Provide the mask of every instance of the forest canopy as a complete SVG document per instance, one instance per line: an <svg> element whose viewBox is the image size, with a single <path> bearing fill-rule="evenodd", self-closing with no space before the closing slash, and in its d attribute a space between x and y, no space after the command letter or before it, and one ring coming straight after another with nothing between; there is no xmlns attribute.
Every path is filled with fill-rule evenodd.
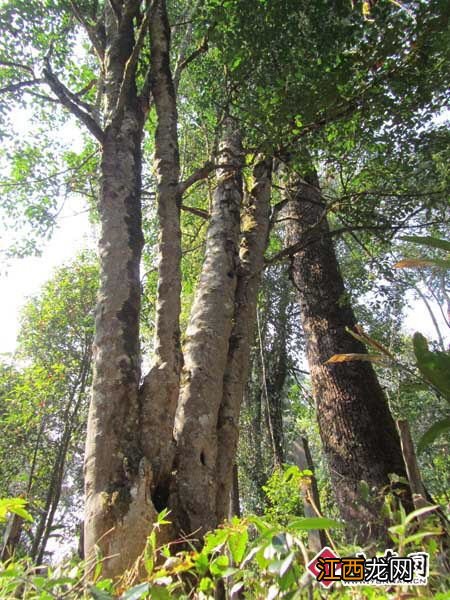
<svg viewBox="0 0 450 600"><path fill-rule="evenodd" d="M33 0L0 2L0 172L2 226L10 242L4 260L38 254L60 224L63 207L82 200L98 235L97 253L87 249L62 266L23 309L16 352L0 362L0 525L2 529L0 596L34 598L288 598L321 597L321 582L308 571L308 562L326 545L337 556L376 555L391 547L401 556L426 552L431 564L427 590L438 598L448 585L449 411L450 396L448 174L449 28L450 7L444 2L257 0ZM407 333L403 324L411 299L432 322L433 336ZM403 582L395 580L383 588L367 588L367 597L386 597ZM404 592L421 595L411 577ZM338 595L346 595L345 581L333 588Z"/></svg>

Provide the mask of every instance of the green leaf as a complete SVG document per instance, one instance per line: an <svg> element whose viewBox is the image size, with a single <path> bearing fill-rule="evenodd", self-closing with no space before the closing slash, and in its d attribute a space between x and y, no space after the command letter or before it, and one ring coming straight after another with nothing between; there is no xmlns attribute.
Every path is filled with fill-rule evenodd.
<svg viewBox="0 0 450 600"><path fill-rule="evenodd" d="M275 560L271 561L268 567L268 570L270 573L279 575L284 562L284 560L278 559L279 560Z"/></svg>
<svg viewBox="0 0 450 600"><path fill-rule="evenodd" d="M214 591L215 587L215 584L213 580L209 577L204 577L200 580L199 589L202 592L210 592Z"/></svg>
<svg viewBox="0 0 450 600"><path fill-rule="evenodd" d="M309 518L302 518L294 520L289 523L290 528L296 531L310 530L321 529L338 528L342 527L342 524L335 520L323 517L311 517Z"/></svg>
<svg viewBox="0 0 450 600"><path fill-rule="evenodd" d="M248 517L248 521L256 526L258 530L261 534L264 534L270 531L272 528L269 523L268 523L259 517L255 515L250 515L252 516Z"/></svg>
<svg viewBox="0 0 450 600"><path fill-rule="evenodd" d="M242 61L243 60L241 56L237 56L234 61L233 61L231 65L231 69L232 71L238 68Z"/></svg>
<svg viewBox="0 0 450 600"><path fill-rule="evenodd" d="M33 518L25 509L27 502L24 498L2 498L0 501L0 522L6 521L8 513L12 513L16 514L26 520L32 522Z"/></svg>
<svg viewBox="0 0 450 600"><path fill-rule="evenodd" d="M368 501L370 493L370 489L368 483L364 480L362 480L358 482L358 490L361 497L364 501Z"/></svg>
<svg viewBox="0 0 450 600"><path fill-rule="evenodd" d="M222 571L221 576L222 578L226 578L234 575L240 572L240 569L232 567L228 567Z"/></svg>
<svg viewBox="0 0 450 600"><path fill-rule="evenodd" d="M204 552L209 553L213 552L219 549L224 544L227 539L229 532L225 529L218 529L213 532L208 533L205 537L205 543L203 549Z"/></svg>
<svg viewBox="0 0 450 600"><path fill-rule="evenodd" d="M425 448L432 444L438 437L447 431L450 431L450 416L439 421L431 426L423 435L420 440L418 444L417 449L418 453L423 452Z"/></svg>
<svg viewBox="0 0 450 600"><path fill-rule="evenodd" d="M120 600L139 600L145 596L149 590L149 583L145 582L137 585L130 589L125 592L120 598Z"/></svg>
<svg viewBox="0 0 450 600"><path fill-rule="evenodd" d="M113 600L113 596L112 596L107 592L98 588L97 586L89 586L89 592L94 600Z"/></svg>
<svg viewBox="0 0 450 600"><path fill-rule="evenodd" d="M243 561L241 567L242 568L247 564L261 551L262 547L261 546L257 546L253 548L252 548Z"/></svg>
<svg viewBox="0 0 450 600"><path fill-rule="evenodd" d="M426 537L433 536L437 536L442 535L442 531L439 529L435 529L431 531L422 531L407 537L403 540L403 544L405 545L413 543L420 542Z"/></svg>
<svg viewBox="0 0 450 600"><path fill-rule="evenodd" d="M440 391L446 399L450 402L450 354L446 352L436 351L430 351L428 347L428 343L425 337L419 333L415 333L413 337L413 345L418 367L424 377Z"/></svg>
<svg viewBox="0 0 450 600"><path fill-rule="evenodd" d="M209 566L209 562L207 554L203 551L203 552L199 553L195 559L195 566L197 570L200 575L204 575L208 572Z"/></svg>
<svg viewBox="0 0 450 600"><path fill-rule="evenodd" d="M220 555L212 561L210 565L210 572L214 575L218 576L222 576L223 572L228 568L229 564L229 558L225 555Z"/></svg>
<svg viewBox="0 0 450 600"><path fill-rule="evenodd" d="M239 565L243 558L245 553L248 541L248 533L247 528L243 530L232 534L229 539L228 543L233 560L237 566Z"/></svg>
<svg viewBox="0 0 450 600"><path fill-rule="evenodd" d="M166 587L154 585L149 589L150 593L150 596L151 600L171 600L173 597Z"/></svg>
<svg viewBox="0 0 450 600"><path fill-rule="evenodd" d="M168 520L166 520L166 518L170 513L171 512L169 509L165 508L157 515L157 524L160 525L169 524L172 522Z"/></svg>
<svg viewBox="0 0 450 600"><path fill-rule="evenodd" d="M424 245L428 247L442 249L450 252L450 241L445 240L437 238L430 236L404 236L399 239L417 244Z"/></svg>
<svg viewBox="0 0 450 600"><path fill-rule="evenodd" d="M292 553L289 553L287 557L284 559L279 571L280 576L283 577L290 567L295 557L295 553L291 552Z"/></svg>

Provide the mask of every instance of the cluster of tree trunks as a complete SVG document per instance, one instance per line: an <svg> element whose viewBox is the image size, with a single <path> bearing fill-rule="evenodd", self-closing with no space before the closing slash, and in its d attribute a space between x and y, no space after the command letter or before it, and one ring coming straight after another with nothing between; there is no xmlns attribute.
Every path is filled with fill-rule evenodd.
<svg viewBox="0 0 450 600"><path fill-rule="evenodd" d="M102 231L99 246L101 283L96 315L93 392L89 416L85 466L86 507L85 538L86 557L92 556L97 544L105 557L104 576L115 576L131 565L142 552L156 512L167 505L171 510L172 536L201 536L228 515L238 432L239 409L247 378L258 292L269 228L272 161L260 156L253 170L253 187L244 194L242 176L244 157L239 128L233 118L226 118L217 160L217 176L203 265L183 348L180 343L181 244L180 215L182 196L188 185L211 171L207 167L184 182L180 181L176 93L170 65L170 29L164 0L152 0L137 30L139 2L105 2L105 43L98 51L102 59L105 105L103 123L90 127L102 145L100 211ZM292 174L287 183L290 221L286 230L287 244L306 243L293 260L292 273L299 295L322 437L343 516L350 522L366 523L372 535L378 526L378 501L363 503L358 494L358 483L362 478L379 491L389 483L389 473L405 474L399 442L385 399L371 367L365 363L348 366L324 366L324 362L335 352L363 352L361 345L344 331L356 323L351 308L342 304L344 290L330 238L316 175L300 178ZM154 364L141 385L139 331L141 285L139 271L143 239L141 219L141 142L150 99L156 110L155 163L159 225L159 273ZM150 33L150 66L140 92L136 84L136 62L147 25ZM278 371L267 385L269 393L279 394L285 375L285 357L281 351ZM279 463L283 460L281 415L273 413L279 440L274 440Z"/></svg>
<svg viewBox="0 0 450 600"><path fill-rule="evenodd" d="M217 181L207 238L205 259L182 352L180 344L181 243L180 212L182 192L186 184L180 181L176 99L170 64L170 32L164 0L152 2L149 19L152 58L148 76L149 88L138 95L133 77L127 76L133 51L133 21L124 8L118 18L111 5L106 9L105 85L106 117L102 141L102 182L100 200L102 231L99 247L101 282L96 318L94 381L87 436L85 468L86 495L85 556L91 556L97 543L105 556L104 575L116 575L131 565L142 552L157 510L169 505L172 511L173 535L202 535L228 515L241 398L246 380L259 281L268 236L271 162L260 158L254 170L254 186L244 195L242 181L243 154L238 127L228 118L217 158ZM154 364L141 385L139 338L140 290L139 268L143 241L141 221L141 141L150 92L156 109L155 160L159 225L159 276Z"/></svg>
<svg viewBox="0 0 450 600"><path fill-rule="evenodd" d="M186 32L175 69L171 67L171 29L165 0L112 0L90 3L69 1L57 7L83 27L98 61L98 77L77 94L70 91L51 68L54 40L50 42L37 78L12 83L1 90L6 94L46 84L52 95L35 94L39 99L60 103L83 123L101 147L99 207L101 234L99 243L100 281L93 349L93 386L88 421L85 462L86 510L84 536L85 557L91 558L99 547L104 557L103 575L115 578L140 557L157 512L166 507L171 510L169 538L201 537L228 516L232 497L234 513L239 513L236 456L240 407L250 371L250 359L256 323L258 297L271 223L284 206L284 258L290 257L290 276L298 298L321 436L338 504L351 536L361 541L382 536L386 531L379 514L384 495L393 480L407 480L400 440L385 396L370 361L327 364L333 354L365 354L364 345L348 332L357 324L346 294L327 220L327 207L321 193L318 176L304 148L294 150L277 175L285 196L271 216L272 156L254 156L251 183L237 105L231 106L236 89L223 90L227 100L219 108L221 141L213 159L181 181L178 129L177 95L182 69L208 48L208 33L190 57L185 55L193 40L193 15L186 13ZM153 365L147 374L141 372L140 322L142 297L140 266L144 240L142 224L142 145L149 109L155 110L154 166L159 234L159 257ZM209 218L204 260L182 348L180 321L182 280L181 267L181 213L184 192L193 184L214 172L216 182L209 215L200 209L190 209L199 218ZM264 399L275 465L281 466L285 458L282 401L287 372L287 319L281 318L267 364L260 330L258 350L263 376L255 419L255 437L261 442L262 403ZM31 553L41 563L60 496L61 483L73 427L81 402L79 389L75 387L67 409L67 423L54 464L54 473ZM354 98L337 111L318 110L318 120L300 128L303 135L351 114L371 98L375 70L381 94L394 74L381 63L369 71L369 83ZM401 72L409 76L423 60L416 40ZM20 535L20 521L13 518L2 556L9 556ZM281 160L283 141L272 139L261 146ZM412 507L410 490L399 484L396 489L406 507ZM94 106L82 98L94 85L98 90ZM280 312L290 303L288 294L280 294ZM78 386L85 387L88 370L85 364ZM238 67L243 57L237 56L227 76ZM28 64L18 64L19 70L34 73ZM365 481L371 493L361 494ZM8 59L2 67L15 67ZM388 108L380 103L383 116Z"/></svg>

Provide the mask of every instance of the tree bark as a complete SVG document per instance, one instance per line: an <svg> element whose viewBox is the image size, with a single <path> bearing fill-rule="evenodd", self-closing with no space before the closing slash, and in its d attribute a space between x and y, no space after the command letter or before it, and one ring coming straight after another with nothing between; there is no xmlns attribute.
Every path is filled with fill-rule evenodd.
<svg viewBox="0 0 450 600"><path fill-rule="evenodd" d="M291 269L292 280L298 292L303 327L307 342L307 352L321 436L341 514L348 524L352 535L356 534L361 543L384 534L385 529L380 517L380 506L392 473L406 477L399 438L387 402L371 364L367 362L357 362L338 364L324 364L332 355L338 353L366 353L365 347L347 332L346 328L353 328L356 322L353 311L347 300L343 282L332 243L325 214L326 207L320 191L317 173L312 169L304 179L292 172L287 184L287 196L288 202L286 234L286 245L302 242L303 248L293 258ZM366 502L358 492L360 480L365 480L374 491ZM409 505L409 496L406 490L406 500Z"/></svg>
<svg viewBox="0 0 450 600"><path fill-rule="evenodd" d="M22 531L23 523L22 517L13 513L8 519L5 529L2 549L0 555L0 561L6 561L12 558L19 544Z"/></svg>
<svg viewBox="0 0 450 600"><path fill-rule="evenodd" d="M300 436L293 442L292 455L292 461L298 466L301 471L310 470L313 474L308 482L302 483L302 491L304 512L304 516L308 518L321 516L321 510L319 493L315 474L315 470L309 448L308 442L306 437ZM321 549L327 545L327 539L324 530L308 530L308 546L313 555L317 554Z"/></svg>
<svg viewBox="0 0 450 600"><path fill-rule="evenodd" d="M268 417L272 434L272 441L275 467L281 468L285 460L285 451L283 417L283 392L288 370L287 362L288 358L287 353L287 332L288 308L290 296L289 289L281 290L281 296L278 309L277 329L274 334L272 346L268 358L268 369L266 382L268 397Z"/></svg>
<svg viewBox="0 0 450 600"><path fill-rule="evenodd" d="M232 471L232 485L230 503L230 518L233 516L241 517L240 497L239 484L239 476L238 467L236 463L234 463Z"/></svg>
<svg viewBox="0 0 450 600"><path fill-rule="evenodd" d="M250 351L256 319L257 302L261 276L268 239L271 189L272 159L261 159L256 165L253 172L254 184L249 194L245 196L241 225L240 259L235 300L234 323L230 338L227 361L223 382L223 394L217 423L218 449L216 471L217 482L216 509L217 522L220 522L229 515L229 501L233 479L233 469L238 441L240 409L248 377L250 361Z"/></svg>
<svg viewBox="0 0 450 600"><path fill-rule="evenodd" d="M151 91L157 114L157 126L155 136L155 167L157 179L157 202L160 231L159 236L159 255L155 342L155 358L152 368L145 378L141 393L141 436L144 453L152 465L154 478L152 494L158 509L162 509L166 504L168 495L168 478L171 472L174 453L173 427L179 394L182 357L180 342L181 278L181 240L180 217L181 195L179 191L180 167L177 128L177 110L175 93L170 66L170 30L164 0L156 0L150 17L151 53L152 60L150 70Z"/></svg>
<svg viewBox="0 0 450 600"><path fill-rule="evenodd" d="M431 504L427 500L427 496L421 476L419 465L417 461L417 457L415 452L414 445L409 427L408 421L404 419L397 420L397 428L399 432L401 445L408 478L410 484L413 502L416 509L422 508Z"/></svg>
<svg viewBox="0 0 450 600"><path fill-rule="evenodd" d="M222 397L223 380L228 357L229 343L233 321L238 271L238 256L242 194L242 177L243 155L239 133L232 121L228 120L219 152L219 165L217 187L214 193L210 224L207 235L205 258L186 333L183 380L175 424L175 435L177 443L175 491L170 499L179 530L187 534L194 532L200 536L217 525L215 506L216 502L217 460L218 441L217 424Z"/></svg>
<svg viewBox="0 0 450 600"><path fill-rule="evenodd" d="M132 2L123 7L120 19L108 1L105 6L106 49L104 62L106 113L101 165L101 186L99 204L101 235L99 243L100 269L100 284L95 327L93 389L88 421L85 463L86 512L85 517L85 556L91 558L97 543L104 557L103 573L106 577L116 575L128 567L144 548L147 534L155 514L149 495L151 472L143 456L138 432L139 412L138 395L140 380L139 320L141 290L139 270L143 238L141 224L141 143L145 114L137 96L134 80L125 82L125 71L134 47Z"/></svg>

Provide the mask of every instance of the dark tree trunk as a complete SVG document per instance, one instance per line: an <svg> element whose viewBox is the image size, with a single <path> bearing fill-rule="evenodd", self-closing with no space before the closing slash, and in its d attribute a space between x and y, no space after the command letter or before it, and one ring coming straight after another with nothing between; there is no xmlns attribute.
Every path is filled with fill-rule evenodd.
<svg viewBox="0 0 450 600"><path fill-rule="evenodd" d="M317 174L312 169L305 179L293 173L288 180L287 245L301 243L303 247L292 260L292 280L298 292L303 327L307 341L307 351L321 436L341 514L349 525L354 525L352 535L356 534L361 542L384 533L384 527L380 520L380 505L392 473L406 477L399 438L387 402L371 364L367 362L355 362L339 364L324 364L333 355L339 353L366 353L365 347L345 330L355 326L355 316L348 302L326 219L325 204L320 192ZM358 492L360 480L365 480L373 490L371 498L366 502Z"/></svg>
<svg viewBox="0 0 450 600"><path fill-rule="evenodd" d="M289 302L289 289L287 288L281 291L281 296L277 312L277 327L271 348L267 357L268 363L267 384L269 418L273 441L274 460L274 464L281 468L285 460L284 426L283 423L283 395L284 387L287 375L287 318L288 320L287 310Z"/></svg>
<svg viewBox="0 0 450 600"><path fill-rule="evenodd" d="M19 515L11 514L7 523L4 535L3 546L0 555L0 561L7 561L13 556L19 544L22 531L23 519Z"/></svg>
<svg viewBox="0 0 450 600"><path fill-rule="evenodd" d="M238 468L237 464L234 464L233 469L232 477L233 477L232 481L232 485L230 507L230 517L233 516L241 517L240 499L239 482L239 477Z"/></svg>

